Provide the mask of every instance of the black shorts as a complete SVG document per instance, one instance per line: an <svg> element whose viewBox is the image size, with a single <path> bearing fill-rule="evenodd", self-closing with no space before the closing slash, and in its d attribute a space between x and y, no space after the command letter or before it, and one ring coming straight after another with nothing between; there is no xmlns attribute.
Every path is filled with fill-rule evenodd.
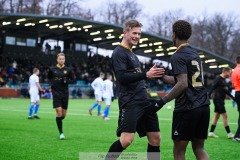
<svg viewBox="0 0 240 160"><path fill-rule="evenodd" d="M215 107L214 112L219 113L219 114L226 113L225 105L224 100L218 99L214 99L213 102Z"/></svg>
<svg viewBox="0 0 240 160"><path fill-rule="evenodd" d="M67 110L68 108L68 99L69 99L68 95L64 94L54 94L53 92L53 107L54 109L59 107L63 107L62 108Z"/></svg>
<svg viewBox="0 0 240 160"><path fill-rule="evenodd" d="M159 126L158 117L156 113L151 110L150 104L148 101L136 102L137 101L126 104L123 108L124 109L120 109L119 117L118 121L117 136L120 137L122 132L133 133L137 132L139 135L139 137L143 137L147 135L145 134L148 132L158 132L160 131Z"/></svg>
<svg viewBox="0 0 240 160"><path fill-rule="evenodd" d="M177 141L179 140L188 141L192 141L195 139L207 139L208 133L208 129L210 117L210 109L208 105L206 106L200 107L193 110L188 111L184 112L175 112L173 113L172 132L172 139Z"/></svg>

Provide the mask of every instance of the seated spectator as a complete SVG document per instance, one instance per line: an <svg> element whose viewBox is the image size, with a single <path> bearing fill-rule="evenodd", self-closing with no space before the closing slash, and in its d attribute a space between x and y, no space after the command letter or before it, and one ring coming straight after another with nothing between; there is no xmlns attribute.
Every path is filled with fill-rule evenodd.
<svg viewBox="0 0 240 160"><path fill-rule="evenodd" d="M75 88L72 92L72 97L75 99L79 97L80 99L82 96L82 92L80 88Z"/></svg>
<svg viewBox="0 0 240 160"><path fill-rule="evenodd" d="M52 94L51 89L43 89L43 91L41 97L44 98L51 99L52 98Z"/></svg>
<svg viewBox="0 0 240 160"><path fill-rule="evenodd" d="M20 94L23 95L24 98L29 98L29 96L28 89L26 88L21 88Z"/></svg>
<svg viewBox="0 0 240 160"><path fill-rule="evenodd" d="M5 86L5 82L3 78L0 76L0 87L4 87Z"/></svg>

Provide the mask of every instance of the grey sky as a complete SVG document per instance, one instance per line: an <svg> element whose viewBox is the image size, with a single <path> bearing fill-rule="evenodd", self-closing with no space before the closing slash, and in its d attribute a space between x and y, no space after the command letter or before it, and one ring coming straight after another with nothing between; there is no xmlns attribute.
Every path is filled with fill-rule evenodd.
<svg viewBox="0 0 240 160"><path fill-rule="evenodd" d="M155 14L160 13L163 11L178 9L182 9L186 15L199 15L199 14L204 12L205 11L210 14L212 14L216 12L231 13L232 12L239 16L240 16L240 11L239 7L240 5L240 1L238 0L196 0L198 1L192 0L135 0L140 4L141 4L143 8L143 12L146 14L147 13L151 15L157 15ZM104 3L108 1L109 0L83 0L84 4L85 4L89 7L98 10L102 7ZM122 2L124 0L113 0L118 2Z"/></svg>

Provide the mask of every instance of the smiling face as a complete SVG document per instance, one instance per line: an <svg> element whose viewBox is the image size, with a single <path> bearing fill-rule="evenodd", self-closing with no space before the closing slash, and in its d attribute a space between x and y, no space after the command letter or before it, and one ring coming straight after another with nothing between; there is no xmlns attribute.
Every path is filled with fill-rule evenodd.
<svg viewBox="0 0 240 160"><path fill-rule="evenodd" d="M63 66L65 62L65 56L58 56L57 59L58 64L61 66Z"/></svg>
<svg viewBox="0 0 240 160"><path fill-rule="evenodd" d="M127 46L128 45L130 47L134 46L132 45L137 45L140 39L141 35L141 27L135 27L131 28L127 29L129 30L124 31L124 40Z"/></svg>

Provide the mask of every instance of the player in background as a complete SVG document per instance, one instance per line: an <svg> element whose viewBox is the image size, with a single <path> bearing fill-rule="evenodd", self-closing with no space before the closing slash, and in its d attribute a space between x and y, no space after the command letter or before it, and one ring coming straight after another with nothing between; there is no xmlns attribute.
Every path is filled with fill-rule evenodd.
<svg viewBox="0 0 240 160"><path fill-rule="evenodd" d="M240 142L240 56L237 56L236 61L236 66L233 71L231 77L232 85L235 90L235 100L237 104L239 117L238 118L238 127L234 137L234 141L235 140L239 142Z"/></svg>
<svg viewBox="0 0 240 160"><path fill-rule="evenodd" d="M38 78L39 73L39 69L38 68L34 68L33 70L33 74L30 76L29 80L28 89L30 96L30 105L28 119L32 119L37 118L35 119L40 119L37 114L39 109L40 103L39 89L40 91L44 91L43 90L40 85L39 80L39 76ZM32 116L32 115L34 109L34 116Z"/></svg>
<svg viewBox="0 0 240 160"><path fill-rule="evenodd" d="M103 89L102 91L103 87L103 80L105 76L106 75L102 72L100 72L99 77L94 80L91 84L92 87L94 91L95 98L96 104L95 102L89 110L89 114L92 115L92 110L96 107L98 107L98 116L102 115L101 114L101 107L102 99Z"/></svg>
<svg viewBox="0 0 240 160"><path fill-rule="evenodd" d="M211 95L214 90L214 95L213 100L215 108L214 110L215 114L213 119L210 131L208 135L210 137L217 138L218 136L214 134L214 131L216 127L218 121L221 115L223 119L223 124L227 133L227 137L229 138L233 138L234 136L230 130L230 128L228 124L228 116L226 112L224 100L225 100L227 94L229 96L235 101L235 98L233 97L228 89L228 85L226 81L226 78L229 78L231 74L232 70L231 68L227 67L225 68L223 68L222 72L214 81L214 83L209 92L209 96Z"/></svg>
<svg viewBox="0 0 240 160"><path fill-rule="evenodd" d="M58 54L57 55L57 65L50 68L49 70L48 77L51 81L51 86L53 98L53 107L56 111L56 121L58 129L60 134L60 138L61 140L65 139L65 135L64 137L62 126L63 124L62 120L66 117L67 113L68 106L69 94L68 84L72 82L73 80L73 76L72 71L69 67L65 66L65 55L64 53L60 53Z"/></svg>
<svg viewBox="0 0 240 160"><path fill-rule="evenodd" d="M103 113L103 119L106 120L111 120L108 117L110 108L111 102L114 97L113 88L112 75L108 74L107 77L107 78L108 79L104 80L103 85L103 97L105 101L106 105L106 106Z"/></svg>

